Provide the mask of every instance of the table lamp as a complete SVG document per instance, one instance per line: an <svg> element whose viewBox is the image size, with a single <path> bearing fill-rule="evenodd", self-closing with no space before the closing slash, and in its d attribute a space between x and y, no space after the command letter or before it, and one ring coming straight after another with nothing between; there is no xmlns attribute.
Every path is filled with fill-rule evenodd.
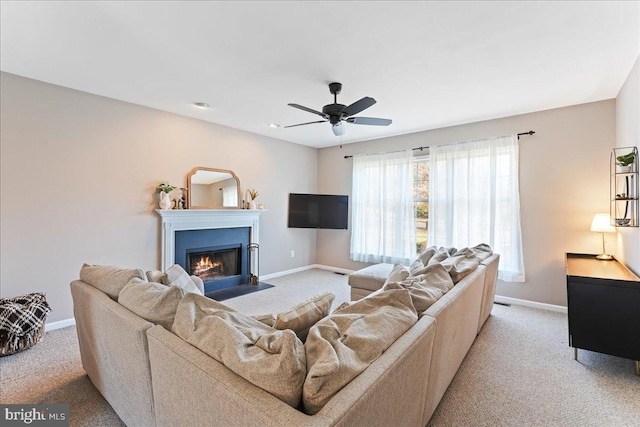
<svg viewBox="0 0 640 427"><path fill-rule="evenodd" d="M602 237L603 253L595 257L599 260L612 260L613 256L606 253L605 246L605 242L604 233L615 233L616 229L611 224L611 220L609 214L596 214L593 219L591 227L591 232L598 232L602 233Z"/></svg>

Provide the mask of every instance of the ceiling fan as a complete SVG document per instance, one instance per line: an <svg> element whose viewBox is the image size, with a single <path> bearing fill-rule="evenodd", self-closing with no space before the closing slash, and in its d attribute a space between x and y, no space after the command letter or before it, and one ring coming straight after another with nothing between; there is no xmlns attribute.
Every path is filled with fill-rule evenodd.
<svg viewBox="0 0 640 427"><path fill-rule="evenodd" d="M326 105L322 108L322 112L294 103L288 103L289 106L321 116L324 120L302 123L293 125L285 126L287 128L311 124L328 122L331 123L333 132L336 136L342 135L346 132L343 126L343 122L365 125L386 126L391 124L392 120L388 119L365 117L351 117L361 112L375 104L376 100L370 97L365 97L348 106L337 103L337 96L341 91L342 87L341 83L334 82L329 84L330 93L334 95L334 103Z"/></svg>

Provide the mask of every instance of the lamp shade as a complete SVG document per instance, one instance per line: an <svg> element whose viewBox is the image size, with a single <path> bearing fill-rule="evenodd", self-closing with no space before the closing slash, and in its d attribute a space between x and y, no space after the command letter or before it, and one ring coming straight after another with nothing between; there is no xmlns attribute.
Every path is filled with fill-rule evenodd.
<svg viewBox="0 0 640 427"><path fill-rule="evenodd" d="M593 219L590 231L594 232L611 233L617 232L616 231L615 227L611 225L611 220L609 214L596 214Z"/></svg>

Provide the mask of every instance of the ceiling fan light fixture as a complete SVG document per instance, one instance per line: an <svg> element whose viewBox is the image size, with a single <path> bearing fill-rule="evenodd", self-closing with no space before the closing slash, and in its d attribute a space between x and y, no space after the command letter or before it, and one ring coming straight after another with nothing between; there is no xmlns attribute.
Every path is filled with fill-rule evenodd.
<svg viewBox="0 0 640 427"><path fill-rule="evenodd" d="M278 128L281 126L278 124L272 123L271 122L268 126L272 128Z"/></svg>
<svg viewBox="0 0 640 427"><path fill-rule="evenodd" d="M202 109L207 109L209 108L209 104L202 102L195 102L194 105L199 108Z"/></svg>
<svg viewBox="0 0 640 427"><path fill-rule="evenodd" d="M340 121L339 123L332 125L332 130L335 136L340 136L344 134L345 134L345 128Z"/></svg>

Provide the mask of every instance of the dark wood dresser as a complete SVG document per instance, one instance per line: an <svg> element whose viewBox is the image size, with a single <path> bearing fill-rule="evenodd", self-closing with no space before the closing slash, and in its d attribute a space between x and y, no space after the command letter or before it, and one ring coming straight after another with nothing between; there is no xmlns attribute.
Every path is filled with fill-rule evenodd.
<svg viewBox="0 0 640 427"><path fill-rule="evenodd" d="M595 255L566 253L566 266L569 336L569 345L574 348L574 356L577 361L579 348L629 359L636 361L636 375L640 375L640 279L625 266L616 260L603 261L597 260Z"/></svg>

